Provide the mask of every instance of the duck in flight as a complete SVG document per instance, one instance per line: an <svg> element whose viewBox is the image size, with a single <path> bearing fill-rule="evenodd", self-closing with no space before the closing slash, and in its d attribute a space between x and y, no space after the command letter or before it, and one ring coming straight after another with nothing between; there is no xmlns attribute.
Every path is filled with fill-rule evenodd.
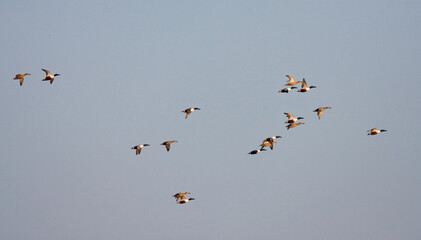
<svg viewBox="0 0 421 240"><path fill-rule="evenodd" d="M177 203L178 204L184 204L189 202L190 201L195 200L195 198L188 198L188 200L185 196L181 196L180 202L179 200Z"/></svg>
<svg viewBox="0 0 421 240"><path fill-rule="evenodd" d="M288 76L287 84L284 85L287 86L293 86L299 83L301 83L301 81L295 82L293 77L290 75L286 75L287 78Z"/></svg>
<svg viewBox="0 0 421 240"><path fill-rule="evenodd" d="M49 79L50 83L51 84L52 84L56 76L60 76L60 74L56 74L52 75L51 72L45 69L42 69L42 72L43 70L46 74L46 77L41 81L48 81Z"/></svg>
<svg viewBox="0 0 421 240"><path fill-rule="evenodd" d="M28 75L32 75L28 73L24 73L26 74L18 74L12 79L16 80L20 80L20 86L21 86L23 85L24 77Z"/></svg>
<svg viewBox="0 0 421 240"><path fill-rule="evenodd" d="M308 87L305 79L303 78L301 89L298 90L298 92L306 92L313 88L316 88L316 86L312 86Z"/></svg>
<svg viewBox="0 0 421 240"><path fill-rule="evenodd" d="M294 123L301 119L305 119L302 117L294 118L293 114L289 113L284 113L288 118L288 120L284 123Z"/></svg>
<svg viewBox="0 0 421 240"><path fill-rule="evenodd" d="M263 148L269 146L272 151L273 149L273 144L277 142L273 141L277 138L281 138L281 136L273 136L268 138L267 138L263 140L262 144L260 146Z"/></svg>
<svg viewBox="0 0 421 240"><path fill-rule="evenodd" d="M142 145L137 145L132 147L131 149L135 149L136 151L136 155L139 155L141 152L142 148L146 146L151 146L148 144L140 144Z"/></svg>
<svg viewBox="0 0 421 240"><path fill-rule="evenodd" d="M201 109L196 107L194 108L189 108L182 111L182 112L186 113L185 119L187 119L192 112L196 110L200 110Z"/></svg>
<svg viewBox="0 0 421 240"><path fill-rule="evenodd" d="M294 87L288 87L278 91L280 93L289 93L292 89L296 89L298 87L292 86Z"/></svg>
<svg viewBox="0 0 421 240"><path fill-rule="evenodd" d="M326 109L331 109L331 107L320 107L316 109L312 112L317 112L318 119L321 119L322 113L323 115L323 111Z"/></svg>
<svg viewBox="0 0 421 240"><path fill-rule="evenodd" d="M186 192L182 193L183 192L179 192L173 195L173 196L176 200L177 201L183 197L185 195L190 194L190 192Z"/></svg>
<svg viewBox="0 0 421 240"><path fill-rule="evenodd" d="M376 135L382 132L386 132L388 130L383 129L379 130L377 128L373 128L367 131L368 133L368 135Z"/></svg>
<svg viewBox="0 0 421 240"><path fill-rule="evenodd" d="M175 142L178 142L175 140L171 140L173 141L166 141L160 144L161 145L165 145L165 146L168 152L169 150L170 152L170 145Z"/></svg>

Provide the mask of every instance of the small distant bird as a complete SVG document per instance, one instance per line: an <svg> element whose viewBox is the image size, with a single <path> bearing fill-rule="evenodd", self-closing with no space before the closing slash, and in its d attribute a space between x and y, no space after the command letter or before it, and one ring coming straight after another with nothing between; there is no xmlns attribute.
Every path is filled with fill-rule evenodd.
<svg viewBox="0 0 421 240"><path fill-rule="evenodd" d="M265 150L262 146L262 148L258 150L254 150L248 153L249 154L253 155L257 154L262 151L266 151L266 148Z"/></svg>
<svg viewBox="0 0 421 240"><path fill-rule="evenodd" d="M56 76L60 76L60 74L55 74L53 75L50 73L51 72L45 69L42 69L42 72L43 70L46 74L46 77L41 81L48 81L49 79L50 83L51 84L52 84L54 80L54 79Z"/></svg>
<svg viewBox="0 0 421 240"><path fill-rule="evenodd" d="M319 119L320 119L322 115L324 110L327 109L331 109L331 107L320 107L316 109L312 112L317 112L318 118Z"/></svg>
<svg viewBox="0 0 421 240"><path fill-rule="evenodd" d="M299 83L301 83L301 81L295 82L293 77L289 75L286 75L286 77L288 77L287 85L286 83L285 86L293 86Z"/></svg>
<svg viewBox="0 0 421 240"><path fill-rule="evenodd" d="M181 200L176 203L179 204L184 204L190 201L195 200L195 198L187 198L189 199L185 198L187 197L181 196Z"/></svg>
<svg viewBox="0 0 421 240"><path fill-rule="evenodd" d="M302 117L294 118L293 114L289 113L284 113L288 118L288 120L284 123L294 123L301 119L305 119Z"/></svg>
<svg viewBox="0 0 421 240"><path fill-rule="evenodd" d="M263 148L269 146L272 151L273 149L273 144L277 142L273 141L277 138L281 138L281 136L274 136L272 137L271 137L264 139L261 145L259 145Z"/></svg>
<svg viewBox="0 0 421 240"><path fill-rule="evenodd" d="M291 127L292 128L296 127L302 124L305 124L301 122L297 122L299 123L292 123L286 126L287 128L288 131Z"/></svg>
<svg viewBox="0 0 421 240"><path fill-rule="evenodd" d="M151 146L148 144L144 144L140 145L137 145L132 147L131 149L135 149L136 151L136 155L140 154L143 147L147 146Z"/></svg>
<svg viewBox="0 0 421 240"><path fill-rule="evenodd" d="M30 75L32 74L26 73L24 74L18 74L15 76L16 77L12 79L16 80L20 80L20 86L22 86L24 79L25 76Z"/></svg>
<svg viewBox="0 0 421 240"><path fill-rule="evenodd" d="M379 130L375 128L373 128L367 131L368 133L368 135L376 135L382 132L386 132L388 130L383 129Z"/></svg>
<svg viewBox="0 0 421 240"><path fill-rule="evenodd" d="M165 146L168 152L170 149L170 147L171 143L178 142L175 140L171 140L173 141L166 141L160 144L161 145L165 145Z"/></svg>
<svg viewBox="0 0 421 240"><path fill-rule="evenodd" d="M174 195L173 196L176 200L177 201L183 197L185 195L190 194L190 192L186 192L182 193L183 192L179 192Z"/></svg>
<svg viewBox="0 0 421 240"><path fill-rule="evenodd" d="M298 87L293 86L293 87L284 88L284 89L277 91L280 93L289 93L292 89L296 89Z"/></svg>
<svg viewBox="0 0 421 240"><path fill-rule="evenodd" d="M200 110L201 109L196 107L194 108L189 108L182 111L182 112L186 113L185 119L187 119L192 112L196 110Z"/></svg>
<svg viewBox="0 0 421 240"><path fill-rule="evenodd" d="M304 78L303 79L301 89L298 90L298 92L306 92L313 88L316 88L316 86L312 86L308 87L306 82Z"/></svg>

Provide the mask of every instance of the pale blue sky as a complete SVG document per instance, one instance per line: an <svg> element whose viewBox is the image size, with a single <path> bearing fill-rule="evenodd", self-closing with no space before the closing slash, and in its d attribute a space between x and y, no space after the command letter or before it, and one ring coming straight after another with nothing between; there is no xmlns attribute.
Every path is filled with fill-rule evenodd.
<svg viewBox="0 0 421 240"><path fill-rule="evenodd" d="M322 240L329 239L419 239L421 235L421 179L419 109L421 47L421 1L97 1L20 1L2 0L0 4L0 110L0 198L0 239L64 240L69 239L304 239ZM293 75L298 80L305 77L308 83L318 87L307 93L278 94L286 80L285 74ZM257 148L263 138L281 134L273 150L252 156L246 153ZM305 125L286 131L284 111L304 117ZM178 191L189 191L196 200L186 205L177 205L171 196ZM52 85L40 80L45 77L41 67L61 74ZM387 133L368 137L365 131L374 127L388 129ZM138 157L130 147L144 143L151 144ZM12 79L15 74L29 72L22 87ZM331 106L319 121L313 110L322 106ZM181 111L189 107L201 107L186 120ZM173 139L178 140L167 153L160 142Z"/></svg>

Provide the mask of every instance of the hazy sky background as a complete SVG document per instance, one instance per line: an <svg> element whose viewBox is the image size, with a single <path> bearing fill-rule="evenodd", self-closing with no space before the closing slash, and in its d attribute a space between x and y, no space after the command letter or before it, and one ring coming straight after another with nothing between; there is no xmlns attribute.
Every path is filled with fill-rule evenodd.
<svg viewBox="0 0 421 240"><path fill-rule="evenodd" d="M421 1L77 1L20 1L2 0L0 4L0 147L0 239L64 240L113 239L347 239L421 239L421 182L420 119ZM286 73L318 87L307 93L277 94L287 80ZM273 150L252 156L246 153L257 148L263 138L281 134ZM305 125L286 131L284 111L304 117ZM177 205L171 196L178 191L189 191L196 200L184 205ZM41 81L45 76L41 68L62 74L51 84ZM367 136L365 131L375 126L389 131L376 136ZM313 110L322 106L331 106L319 121ZM168 153L159 143L173 139L178 140ZM22 87L13 78L15 74L29 72ZM189 107L201 107L186 120L181 111ZM131 146L144 143L151 144L137 156Z"/></svg>

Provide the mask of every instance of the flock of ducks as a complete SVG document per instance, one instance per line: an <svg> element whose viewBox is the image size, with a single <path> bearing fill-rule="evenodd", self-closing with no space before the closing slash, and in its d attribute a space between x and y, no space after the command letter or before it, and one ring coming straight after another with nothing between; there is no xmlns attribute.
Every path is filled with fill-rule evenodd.
<svg viewBox="0 0 421 240"><path fill-rule="evenodd" d="M176 203L179 204L183 204L187 203L192 200L196 200L193 198L187 198L183 195L191 194L188 192L183 192L185 193L179 192L172 196L176 199ZM131 149L137 150L136 151L136 155L139 155L141 152L142 148L147 147L145 146L150 146L150 144L140 144L135 146L134 145ZM200 110L200 108L196 107L193 108L188 108L180 112L186 113L185 118L186 119L187 119L193 111ZM168 153L169 150L170 152L171 144L179 141L176 140L172 140L170 141L166 141L161 143L160 145L164 145Z"/></svg>
<svg viewBox="0 0 421 240"><path fill-rule="evenodd" d="M288 79L286 85L287 87L278 91L280 93L289 93L293 89L298 89L294 85L301 83L301 88L296 91L298 92L307 92L311 89L316 88L316 86L308 86L306 81L303 77L303 81L295 81L291 75L285 75ZM260 145L260 149L254 150L249 152L248 154L254 155L267 150L264 148L268 147L273 151L274 144L276 139L282 136L273 136L264 139ZM288 119L285 123L287 130L294 128L305 123L298 121L304 119L303 117L299 117L295 118L293 114L289 113L284 113ZM177 204L184 204L196 199L192 198L186 198L185 195L191 194L188 192L179 192L172 196L175 198ZM56 76L60 76L60 74L51 74L51 72L45 69L40 69L46 73L46 77L41 81L50 81L50 84L52 84ZM23 84L25 76L31 75L29 72L24 74L17 74L12 80L19 80L21 87ZM188 108L180 112L185 113L185 119L187 119L193 112L201 109L197 107L192 108ZM140 144L130 148L136 151L136 155L139 155L144 147L150 146L150 144ZM323 113L325 109L331 109L331 107L320 107L312 111L317 113L317 116L320 121ZM388 130L382 129L373 128L367 131L369 135L376 135L382 132L386 132ZM160 144L166 147L167 152L170 151L171 144L177 142L175 139L170 141L166 141Z"/></svg>
<svg viewBox="0 0 421 240"><path fill-rule="evenodd" d="M298 89L294 85L301 83L301 88L296 92L307 92L311 89L316 88L316 86L308 86L304 77L302 81L295 81L293 76L289 75L285 75L288 79L286 84L284 85L289 86L278 91L280 93L289 93L293 89ZM276 143L275 140L277 138L281 138L281 136L275 136L264 139L260 145L260 149L254 150L249 152L248 154L254 155L266 150L265 147L270 147L271 150L273 150L273 144ZM285 122L287 130L291 129L304 124L303 122L298 121L304 119L303 117L299 117L295 118L293 114L284 112L285 116L289 119ZM331 107L320 107L312 111L317 113L318 120L320 120L324 111L324 110L331 109ZM375 128L368 130L368 135L376 135L382 132L388 131L384 129L379 130Z"/></svg>
<svg viewBox="0 0 421 240"><path fill-rule="evenodd" d="M60 74L51 74L51 72L45 69L40 69L45 72L46 76L42 81L50 81L50 84L52 84L56 76L60 76ZM19 80L20 82L20 86L22 86L24 81L24 77L28 75L32 75L30 73L27 73L23 74L16 74L16 76L12 79L15 80Z"/></svg>

